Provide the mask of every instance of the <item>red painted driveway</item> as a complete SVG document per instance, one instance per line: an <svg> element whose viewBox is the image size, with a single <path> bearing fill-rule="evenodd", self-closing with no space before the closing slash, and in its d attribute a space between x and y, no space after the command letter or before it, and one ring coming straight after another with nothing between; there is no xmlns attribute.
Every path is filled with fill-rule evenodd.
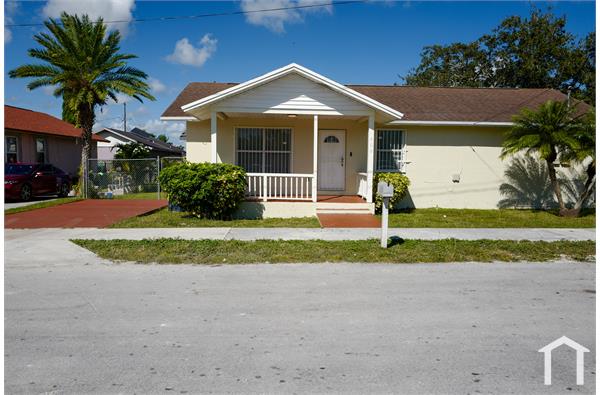
<svg viewBox="0 0 600 395"><path fill-rule="evenodd" d="M127 218L133 217L159 209L167 205L167 200L95 200L91 199L61 205L18 213L5 215L5 228L66 228L89 227L106 227Z"/></svg>

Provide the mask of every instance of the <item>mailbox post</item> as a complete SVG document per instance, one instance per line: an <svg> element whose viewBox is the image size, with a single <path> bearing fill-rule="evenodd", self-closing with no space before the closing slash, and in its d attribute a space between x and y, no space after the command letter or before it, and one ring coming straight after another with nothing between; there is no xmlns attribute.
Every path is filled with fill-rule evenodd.
<svg viewBox="0 0 600 395"><path fill-rule="evenodd" d="M383 201L382 208L382 212L381 245L382 248L387 248L388 242L388 219L389 203L390 199L393 195L394 190L393 186L383 181L379 181L377 189L377 193L381 196Z"/></svg>

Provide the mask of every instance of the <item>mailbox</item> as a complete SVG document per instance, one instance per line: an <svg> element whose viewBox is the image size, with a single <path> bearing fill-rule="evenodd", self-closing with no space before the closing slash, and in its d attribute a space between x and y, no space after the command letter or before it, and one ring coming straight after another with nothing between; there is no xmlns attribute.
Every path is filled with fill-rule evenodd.
<svg viewBox="0 0 600 395"><path fill-rule="evenodd" d="M393 197L394 190L393 185L391 185L383 181L379 181L377 189L377 193L382 197L385 198L389 198Z"/></svg>

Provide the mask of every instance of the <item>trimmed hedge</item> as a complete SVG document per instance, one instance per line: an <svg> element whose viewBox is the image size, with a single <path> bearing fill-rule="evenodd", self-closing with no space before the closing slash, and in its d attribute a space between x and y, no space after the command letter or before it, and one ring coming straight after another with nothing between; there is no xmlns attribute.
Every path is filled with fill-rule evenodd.
<svg viewBox="0 0 600 395"><path fill-rule="evenodd" d="M207 163L190 163L186 161L170 165L160 172L159 179L161 187L167 194L170 203L180 207L183 211L191 213L201 218L216 219L229 219L236 210L245 197L246 183L246 174L243 168L234 165L222 163L215 164Z"/></svg>
<svg viewBox="0 0 600 395"><path fill-rule="evenodd" d="M408 177L401 173L375 173L373 181L373 193L376 212L381 212L383 201L382 197L377 192L377 185L379 181L384 181L394 186L394 194L392 198L390 198L390 209L393 209L396 203L402 200L407 193L410 182Z"/></svg>

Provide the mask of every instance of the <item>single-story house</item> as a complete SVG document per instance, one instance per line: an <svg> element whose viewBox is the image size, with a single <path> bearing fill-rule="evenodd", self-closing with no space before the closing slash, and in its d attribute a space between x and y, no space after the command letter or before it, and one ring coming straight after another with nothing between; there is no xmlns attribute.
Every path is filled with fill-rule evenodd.
<svg viewBox="0 0 600 395"><path fill-rule="evenodd" d="M136 143L144 144L150 151L150 157L181 157L186 155L184 150L169 143L159 140L153 135L137 127L129 131L125 131L112 128L105 128L99 131L95 132L95 135L102 137L105 141L98 144L98 159L103 160L109 160L113 159L118 150L117 145L121 144Z"/></svg>
<svg viewBox="0 0 600 395"><path fill-rule="evenodd" d="M503 135L512 124L511 117L525 107L534 108L549 100L566 100L565 95L554 89L515 89L451 88L367 85L343 85L297 64L291 64L242 83L191 82L162 114L161 120L186 122L186 142L187 160L194 162L225 162L240 165L248 172L248 198L261 205L264 216L309 215L326 207L330 210L373 209L373 175L377 172L403 172L410 180L409 196L401 204L412 207L476 208L481 209L497 208L501 199L500 186L506 182L505 171L511 160L500 160ZM337 207L320 204L340 195L344 196ZM301 201L312 202L302 206Z"/></svg>
<svg viewBox="0 0 600 395"><path fill-rule="evenodd" d="M4 105L5 125L4 148L5 163L21 162L26 163L49 163L73 175L77 174L81 161L82 139L82 130L69 123L45 113L12 106ZM92 135L92 152L91 157L95 158L97 150L97 143L104 141L100 136Z"/></svg>

